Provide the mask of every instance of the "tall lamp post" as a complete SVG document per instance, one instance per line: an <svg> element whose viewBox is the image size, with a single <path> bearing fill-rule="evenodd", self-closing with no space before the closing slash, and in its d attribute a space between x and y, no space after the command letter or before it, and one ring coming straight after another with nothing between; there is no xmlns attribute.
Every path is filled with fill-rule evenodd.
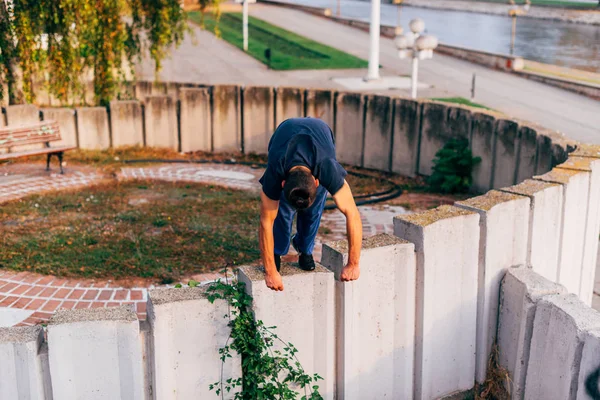
<svg viewBox="0 0 600 400"><path fill-rule="evenodd" d="M370 36L370 51L368 63L368 73L365 79L367 81L377 80L380 78L379 73L379 52L380 30L380 4L381 0L371 0Z"/></svg>
<svg viewBox="0 0 600 400"><path fill-rule="evenodd" d="M395 40L395 44L399 52L399 58L402 59L412 57L411 92L411 97L415 100L417 96L418 74L418 61L432 58L434 49L438 46L438 40L435 36L429 35L422 35L425 25L422 19L418 18L412 20L409 24L410 32L396 36Z"/></svg>
<svg viewBox="0 0 600 400"><path fill-rule="evenodd" d="M509 16L512 17L511 41L510 46L510 56L514 55L514 51L516 34L516 25L518 16L525 15L528 11L530 7L530 3L528 1L522 8L515 5L509 9Z"/></svg>

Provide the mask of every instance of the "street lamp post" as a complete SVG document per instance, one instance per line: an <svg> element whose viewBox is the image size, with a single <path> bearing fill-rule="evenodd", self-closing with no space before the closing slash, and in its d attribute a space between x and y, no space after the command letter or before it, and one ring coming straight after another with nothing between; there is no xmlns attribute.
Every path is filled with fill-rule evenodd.
<svg viewBox="0 0 600 400"><path fill-rule="evenodd" d="M530 7L530 3L528 2L521 8L517 6L514 6L509 9L509 16L512 17L511 39L510 46L510 56L514 55L514 51L516 35L516 29L517 17L526 14Z"/></svg>
<svg viewBox="0 0 600 400"><path fill-rule="evenodd" d="M380 4L381 0L371 0L371 8L370 31L370 51L368 63L368 73L365 79L367 81L379 80L379 52L380 30Z"/></svg>
<svg viewBox="0 0 600 400"><path fill-rule="evenodd" d="M433 54L433 50L438 46L438 40L435 36L429 35L422 35L425 25L422 19L418 18L412 20L409 25L410 29L410 33L397 35L395 39L395 44L399 52L399 58L404 59L410 57L412 58L411 91L411 97L415 100L417 96L418 74L418 61L432 58Z"/></svg>

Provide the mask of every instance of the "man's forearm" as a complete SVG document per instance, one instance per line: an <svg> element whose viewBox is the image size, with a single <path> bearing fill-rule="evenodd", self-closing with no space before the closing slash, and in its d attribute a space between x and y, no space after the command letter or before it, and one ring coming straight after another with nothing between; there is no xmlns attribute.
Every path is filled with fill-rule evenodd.
<svg viewBox="0 0 600 400"><path fill-rule="evenodd" d="M349 246L348 265L354 266L358 267L359 263L361 249L362 243L362 223L358 209L355 208L352 213L346 216L347 232Z"/></svg>
<svg viewBox="0 0 600 400"><path fill-rule="evenodd" d="M272 225L269 229L269 225L261 221L259 228L259 245L261 253L261 257L266 273L268 274L276 271L274 256L274 243Z"/></svg>

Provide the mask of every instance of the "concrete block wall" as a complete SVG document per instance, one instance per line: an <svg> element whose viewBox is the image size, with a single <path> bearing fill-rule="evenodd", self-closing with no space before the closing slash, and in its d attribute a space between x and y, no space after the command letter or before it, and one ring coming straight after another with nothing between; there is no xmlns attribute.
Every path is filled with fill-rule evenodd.
<svg viewBox="0 0 600 400"><path fill-rule="evenodd" d="M335 398L335 339L334 278L333 273L319 264L313 272L308 272L284 263L281 267L281 273L284 280L284 292L275 292L265 286L263 267L249 266L241 267L238 271L238 279L246 284L246 290L253 298L253 309L256 320L263 320L266 327L275 326L277 336L284 342L276 344L273 348L281 350L288 343L292 343L298 351L297 357L306 373L310 375L317 373L324 379L318 382L319 390L324 399L331 400Z"/></svg>
<svg viewBox="0 0 600 400"><path fill-rule="evenodd" d="M212 137L213 151L217 152L232 151L242 151L241 114L240 89L238 86L224 86L214 86L212 90Z"/></svg>
<svg viewBox="0 0 600 400"><path fill-rule="evenodd" d="M86 107L76 109L76 118L78 137L78 144L81 149L90 150L102 150L110 147L110 134L107 109L103 107Z"/></svg>
<svg viewBox="0 0 600 400"><path fill-rule="evenodd" d="M150 324L150 345L152 356L150 360L153 378L152 383L154 399L158 400L169 399L201 399L215 397L215 393L209 390L209 385L221 380L221 370L222 364L218 350L226 343L231 329L227 325L229 320L223 317L229 313L227 302L217 299L213 305L208 301L205 288L199 288L163 289L150 290L148 302L148 320ZM232 357L223 366L223 380L241 377L241 361L233 351ZM236 390L225 394L225 398L229 399L234 397Z"/></svg>
<svg viewBox="0 0 600 400"><path fill-rule="evenodd" d="M325 244L323 248L322 264L334 272L336 279L336 297L335 301L337 313L336 335L337 357L337 398L352 399L408 399L413 397L413 367L414 363L416 263L413 244L386 234L366 238L360 260L361 276L359 280L349 283L340 282L339 277L348 257L348 241Z"/></svg>
<svg viewBox="0 0 600 400"><path fill-rule="evenodd" d="M276 89L275 94L276 98L275 111L275 125L277 126L287 119L294 118L304 117L305 113L304 98L304 89L281 87Z"/></svg>
<svg viewBox="0 0 600 400"><path fill-rule="evenodd" d="M452 206L442 206L424 213L395 216L394 221L394 235L415 244L417 267L416 300L416 331L414 389L415 399L432 399L471 389L474 384L476 361L476 342L478 298L478 245L480 233L479 214Z"/></svg>
<svg viewBox="0 0 600 400"><path fill-rule="evenodd" d="M368 168L384 171L391 171L392 143L392 132L394 117L394 102L392 98L385 96L380 96L372 95L367 97L366 104L366 115L364 139L363 159L362 166Z"/></svg>
<svg viewBox="0 0 600 400"><path fill-rule="evenodd" d="M275 129L274 117L275 107L274 100L275 96L273 88L267 87L246 87L243 91L243 103L244 149L244 153L251 153L266 154L271 136Z"/></svg>
<svg viewBox="0 0 600 400"><path fill-rule="evenodd" d="M41 112L43 120L53 120L58 122L61 135L61 140L52 145L60 146L78 146L78 139L77 128L75 118L75 110L70 108L43 108Z"/></svg>
<svg viewBox="0 0 600 400"><path fill-rule="evenodd" d="M144 124L142 108L142 104L138 101L132 100L123 101L122 99L115 101L110 101L110 115L111 141L112 147L131 146L137 145L144 146Z"/></svg>
<svg viewBox="0 0 600 400"><path fill-rule="evenodd" d="M362 166L364 143L364 130L365 116L364 112L365 104L365 99L364 95L355 93L338 93L336 101L335 132L337 158L340 162L358 166Z"/></svg>
<svg viewBox="0 0 600 400"><path fill-rule="evenodd" d="M144 115L145 137L145 145L151 147L158 147L169 148L175 150L179 149L177 109L177 104L172 97L165 95L157 95L155 96L150 96L146 99Z"/></svg>
<svg viewBox="0 0 600 400"><path fill-rule="evenodd" d="M180 110L180 146L182 152L204 151L209 153L212 149L210 94L209 88L179 88Z"/></svg>

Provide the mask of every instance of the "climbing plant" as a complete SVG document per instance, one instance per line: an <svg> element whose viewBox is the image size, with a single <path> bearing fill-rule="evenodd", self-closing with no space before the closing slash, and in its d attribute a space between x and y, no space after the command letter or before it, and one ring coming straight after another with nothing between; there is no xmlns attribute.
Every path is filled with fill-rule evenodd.
<svg viewBox="0 0 600 400"><path fill-rule="evenodd" d="M217 281L207 288L208 300L212 303L218 299L225 300L229 307L228 317L231 332L227 341L219 351L222 364L232 357L232 352L236 352L242 360L242 377L224 379L221 368L221 380L210 385L210 389L223 399L227 393L235 391L234 400L255 400L278 399L289 400L298 398L297 389L301 394L301 400L322 400L317 382L324 379L317 374L310 375L305 372L296 356L298 351L293 344L283 341L275 332L276 326L267 327L261 320L255 320L251 309L252 297L246 293L245 284L241 282ZM195 281L191 281L187 284L192 287L199 285Z"/></svg>
<svg viewBox="0 0 600 400"><path fill-rule="evenodd" d="M155 64L155 72L159 72L170 48L179 45L188 31L187 18L179 0L0 0L0 77L9 85L9 95L14 102L22 92L25 101L34 102L38 87L44 87L53 96L63 101L83 102L85 81L93 81L95 103L105 104L118 93L121 81L134 78L134 64L147 54ZM19 74L20 86L15 78Z"/></svg>
<svg viewBox="0 0 600 400"><path fill-rule="evenodd" d="M433 161L433 174L426 180L432 190L444 193L462 193L467 192L472 182L472 172L474 167L481 161L481 157L473 157L472 153L469 147L469 141L465 138L455 138L448 141L443 148L438 151Z"/></svg>

